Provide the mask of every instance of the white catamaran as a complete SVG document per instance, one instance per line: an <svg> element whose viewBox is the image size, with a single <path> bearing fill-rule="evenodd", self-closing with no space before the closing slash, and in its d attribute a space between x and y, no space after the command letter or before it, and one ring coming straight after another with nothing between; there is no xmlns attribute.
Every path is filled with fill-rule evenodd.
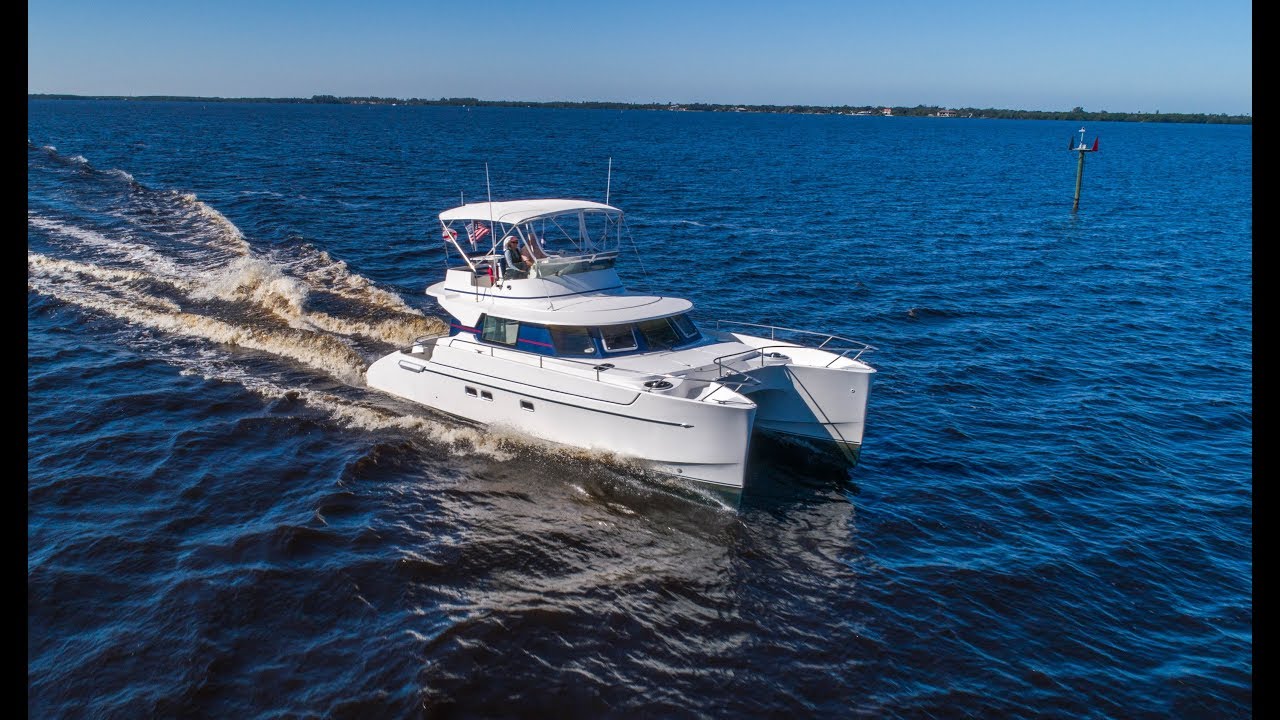
<svg viewBox="0 0 1280 720"><path fill-rule="evenodd" d="M723 321L697 326L689 316L693 303L681 298L627 293L615 268L624 228L622 211L606 204L568 198L469 203L440 213L444 240L461 258L447 268L444 279L426 290L452 318L449 334L423 338L378 360L366 371L369 386L472 421L496 425L564 445L605 450L639 459L658 471L732 488L741 488L753 431L762 431L810 446L829 449L851 465L858 459L873 368L859 358L872 347L829 334Z"/></svg>

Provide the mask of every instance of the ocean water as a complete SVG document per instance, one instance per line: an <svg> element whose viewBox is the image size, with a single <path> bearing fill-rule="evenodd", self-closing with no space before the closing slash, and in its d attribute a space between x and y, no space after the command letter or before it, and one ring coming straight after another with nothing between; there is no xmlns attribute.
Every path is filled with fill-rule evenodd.
<svg viewBox="0 0 1280 720"><path fill-rule="evenodd" d="M28 715L32 717L1250 717L1252 707L1252 127L1092 123L1080 213L1069 212L1077 157L1065 149L1074 123L656 112L63 101L28 101ZM426 288L444 269L436 213L486 194L485 162L495 200L554 195L603 200L611 157L610 201L625 210L638 249L619 264L631 289L689 297L701 321L723 318L832 331L878 347L861 465L839 473L809 467L771 444L756 447L748 488L736 504L700 487L649 474L624 458L526 444L363 388L360 374L374 358L440 322Z"/></svg>

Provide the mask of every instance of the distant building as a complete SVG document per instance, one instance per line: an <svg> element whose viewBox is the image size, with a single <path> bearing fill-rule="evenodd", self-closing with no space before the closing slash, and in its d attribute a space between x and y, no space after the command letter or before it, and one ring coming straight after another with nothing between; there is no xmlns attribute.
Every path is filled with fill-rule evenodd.
<svg viewBox="0 0 1280 720"><path fill-rule="evenodd" d="M881 112L883 116L893 116L892 108L888 107L884 107Z"/></svg>
<svg viewBox="0 0 1280 720"><path fill-rule="evenodd" d="M956 117L956 111L948 109L942 109L937 112L936 117Z"/></svg>

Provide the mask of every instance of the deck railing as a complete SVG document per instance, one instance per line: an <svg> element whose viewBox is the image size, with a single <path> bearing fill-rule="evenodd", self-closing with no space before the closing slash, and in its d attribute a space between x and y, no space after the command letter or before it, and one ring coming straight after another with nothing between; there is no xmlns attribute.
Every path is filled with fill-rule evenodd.
<svg viewBox="0 0 1280 720"><path fill-rule="evenodd" d="M765 366L769 359L788 358L782 350L798 347L825 351L833 354L832 359L823 367L829 367L842 357L857 361L864 353L877 350L874 346L830 333L738 321L716 319L714 323L716 332L726 332L732 336L732 331L721 331L722 326L747 327L769 331L769 340L779 341L779 344L761 346L720 356L714 360L721 378L740 373L725 366L736 359L749 361L759 357L761 367ZM796 340L790 340L785 336L796 336ZM856 353L851 358L848 353Z"/></svg>

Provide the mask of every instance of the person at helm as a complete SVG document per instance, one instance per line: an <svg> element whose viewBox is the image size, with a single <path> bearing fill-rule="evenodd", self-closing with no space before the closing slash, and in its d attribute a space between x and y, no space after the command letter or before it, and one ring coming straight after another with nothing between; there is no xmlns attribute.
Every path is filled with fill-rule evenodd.
<svg viewBox="0 0 1280 720"><path fill-rule="evenodd" d="M508 278L526 278L530 267L520 251L518 239L515 235L508 235L503 241L503 275Z"/></svg>

